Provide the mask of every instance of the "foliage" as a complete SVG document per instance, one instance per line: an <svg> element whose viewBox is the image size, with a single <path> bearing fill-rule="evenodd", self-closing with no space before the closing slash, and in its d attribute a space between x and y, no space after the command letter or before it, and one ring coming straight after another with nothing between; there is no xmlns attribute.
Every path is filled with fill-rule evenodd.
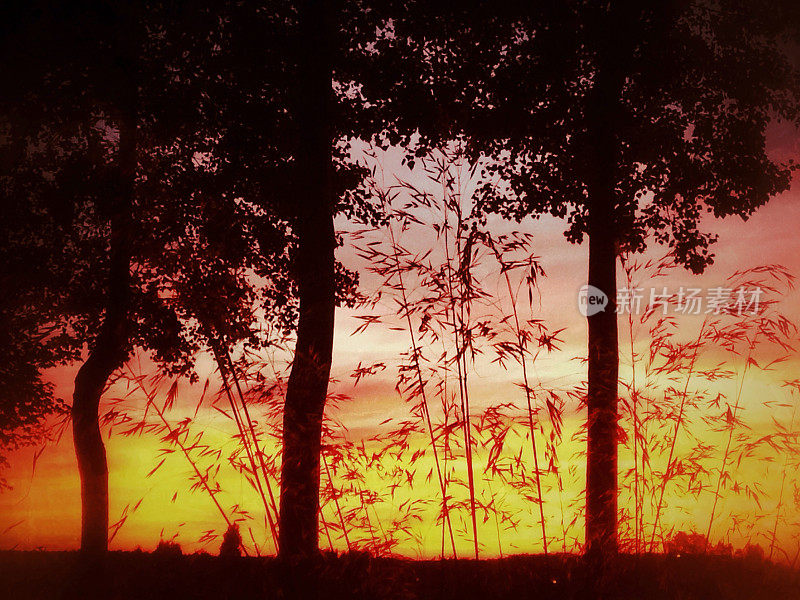
<svg viewBox="0 0 800 600"><path fill-rule="evenodd" d="M220 549L219 555L222 557L237 557L241 556L241 552L240 548L242 543L241 534L240 536L238 525L232 523L228 528L223 536L223 540Z"/></svg>

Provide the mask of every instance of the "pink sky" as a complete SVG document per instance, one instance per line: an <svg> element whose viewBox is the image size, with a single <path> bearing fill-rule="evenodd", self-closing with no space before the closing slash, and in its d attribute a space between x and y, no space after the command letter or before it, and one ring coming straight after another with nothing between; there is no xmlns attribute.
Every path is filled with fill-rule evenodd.
<svg viewBox="0 0 800 600"><path fill-rule="evenodd" d="M219 527L219 519L206 498L182 491L177 502L171 500L173 492L185 488L186 467L172 462L155 477L146 477L160 446L155 439L112 437L108 441L112 521L129 505L144 497L141 510L123 527L112 545L117 548L153 547L162 531L167 538L176 533L187 549L198 548L198 532ZM26 450L14 457L9 475L14 490L0 494L0 548L21 547L76 548L79 534L79 502L78 479L69 431L58 445L45 450L32 477L32 451ZM409 410L394 390L397 356L408 348L407 333L378 326L356 336L351 333L360 323L354 316L365 311L344 309L337 313L333 376L341 381L335 388L353 397L337 413L347 423L354 438L367 436L386 418L406 418ZM534 247L548 276L540 282L541 304L536 316L545 320L551 329L565 328L561 351L543 359L536 368L536 376L549 385L564 386L581 381L585 377L581 363L571 359L585 354L586 324L577 309L577 292L586 279L587 245L570 245L563 237L564 222L547 217L520 225L534 234ZM800 182L796 179L792 190L777 197L745 223L739 217L707 222L705 228L719 234L715 263L702 277L676 271L664 284L674 289L680 286L707 288L722 284L733 271L768 264L780 264L800 274ZM486 363L476 368L471 380L476 409L497 399L498 395L514 393L514 377ZM769 147L779 157L800 156L800 143L795 131L773 126ZM383 361L392 367L353 388L350 374L357 364ZM205 409L199 413L209 436L227 444L227 424L211 411ZM228 502L253 503L247 484L234 474L226 475ZM431 537L418 548L401 548L405 554L435 555L438 544L435 526L420 533ZM59 393L70 398L74 368L64 368L53 374ZM365 289L374 288L376 281L349 251L343 250L341 260L360 271ZM783 299L782 307L796 322L800 316L800 297L796 290ZM198 389L185 386L181 402L194 408ZM520 538L511 537L521 550L532 549ZM659 258L665 250L655 246L647 255ZM798 364L793 359L786 367L785 377ZM687 320L688 336L695 335L694 326ZM377 310L391 314L392 306L379 306ZM755 382L764 389L774 383ZM487 278L484 285L501 285ZM579 425L574 417L568 428ZM486 553L497 553L487 544ZM403 167L389 165L400 173Z"/></svg>

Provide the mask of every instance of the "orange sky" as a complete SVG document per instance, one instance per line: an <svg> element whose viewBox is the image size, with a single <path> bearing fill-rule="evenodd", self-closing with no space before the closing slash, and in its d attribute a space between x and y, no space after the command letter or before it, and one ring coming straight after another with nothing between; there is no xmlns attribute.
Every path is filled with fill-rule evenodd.
<svg viewBox="0 0 800 600"><path fill-rule="evenodd" d="M116 549L153 548L160 537L176 538L186 550L217 551L220 539L199 542L204 531L224 531L222 518L205 493L187 491L190 468L177 452L169 455L163 466L150 477L146 476L161 459L162 443L152 434L125 438L116 433L107 438L110 478L111 522L118 520L128 506L129 515L110 545ZM46 448L32 474L33 449L14 455L8 479L15 489L0 494L0 548L75 548L79 540L79 486L69 430L57 445ZM348 426L348 439L358 442L409 417L409 409L394 389L399 354L408 348L408 332L392 330L393 322L352 336L362 310L341 309L337 314L333 376L340 381L333 389L352 397L332 413ZM534 316L544 319L552 330L563 328L561 349L535 363L534 377L544 385L565 389L585 378L581 363L573 359L585 353L586 323L577 310L577 291L586 279L586 246L569 245L562 236L563 222L547 218L521 225L535 235L534 247L548 276L540 283L541 301ZM791 191L776 198L745 223L735 217L706 224L719 234L716 263L701 277L675 271L663 285L701 287L719 286L735 270L777 262L800 274L800 182L796 181ZM791 559L800 533L800 500L793 500L796 470L783 480L784 456L750 456L739 468L741 481L763 484L766 498L760 508L750 499L729 495L720 503L720 518L713 530L714 540L724 537L733 522L728 515L751 515L748 524L728 536L739 546L749 539L766 547L770 544L757 532L772 530L782 481L783 506L777 529L780 545ZM376 535L409 510L406 500L431 500L395 551L410 556L436 556L440 550L442 531L433 518L438 492L435 477L426 482L425 475L433 465L429 451L417 464L418 474L412 486L401 487L390 498L386 479L375 469L367 471L361 485L383 495L382 501L365 511L374 530L353 532L353 539ZM567 550L581 540L580 496L583 474L579 442L569 440L583 420L575 405L567 405L564 439L559 449L564 488L559 494L554 475L545 476L545 512L551 548L561 549L564 524L577 517L577 524L567 531ZM483 555L541 550L537 509L515 490L494 481L479 484L479 495L487 501L492 498L517 516L519 526L505 530L490 518L479 527ZM780 381L796 376L796 356L769 373L751 373L742 389L744 414L754 436L774 430L772 418L789 425L792 407L764 406L764 401L792 402ZM489 405L509 399L520 402L517 370L502 371L488 359L479 359L469 377L474 415ZM223 460L218 477L223 490L218 497L226 510L237 504L255 517L246 523L263 552L272 552L263 521L263 507L248 483ZM669 489L664 521L681 529L705 532L712 496L705 492L697 498ZM202 431L205 441L223 449L223 454L234 450L231 421L205 403L192 426L193 433ZM800 156L800 146L795 132L774 127L769 142L777 157ZM182 383L176 407L166 415L174 423L193 414L201 388ZM389 368L355 386L350 375L356 365L384 361ZM467 554L472 544L464 510L454 513L459 553ZM74 367L52 373L60 394L69 398ZM795 290L782 299L781 309L800 322L800 297ZM342 260L360 271L366 290L377 284L351 252L343 251ZM702 317L686 317L680 322L682 336L696 336ZM529 441L509 435L508 452L529 452ZM124 403L134 414L145 406L142 393L133 393ZM723 447L725 437L696 428L710 446ZM502 280L488 277L482 284L502 294ZM330 503L322 510L325 521L336 521L335 507ZM352 496L340 499L344 510L359 510ZM736 381L717 384L719 390L735 395ZM426 447L424 435L411 437L413 448ZM622 343L622 378L630 378ZM632 465L629 454L622 452L621 471ZM394 307L383 303L374 310L391 315ZM678 454L689 450L688 436L678 444ZM489 447L479 450L477 462L484 465ZM348 485L340 472L333 480L339 488ZM344 549L344 541L334 533L334 547ZM108 393L109 399L125 394L117 388ZM390 169L402 170L392 159L386 159ZM647 256L660 257L664 250L656 248ZM709 354L704 360L710 368L716 357ZM629 498L623 494L621 505L630 506ZM212 370L205 358L203 374ZM457 471L464 468L460 463L451 465ZM460 488L453 495L464 497ZM244 540L253 549L248 534Z"/></svg>

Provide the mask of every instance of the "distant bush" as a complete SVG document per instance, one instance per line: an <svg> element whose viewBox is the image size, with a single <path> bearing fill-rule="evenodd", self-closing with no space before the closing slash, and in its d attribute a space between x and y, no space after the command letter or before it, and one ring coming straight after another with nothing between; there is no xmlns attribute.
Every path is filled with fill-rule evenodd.
<svg viewBox="0 0 800 600"><path fill-rule="evenodd" d="M241 557L241 551L242 539L237 524L231 524L223 535L223 540L220 549L219 555L222 557Z"/></svg>
<svg viewBox="0 0 800 600"><path fill-rule="evenodd" d="M667 554L679 555L682 554L692 555L705 553L706 549L706 541L705 537L698 533L694 532L684 532L682 531L675 534L673 538L665 543L665 550Z"/></svg>
<svg viewBox="0 0 800 600"><path fill-rule="evenodd" d="M709 553L720 556L733 556L733 546L729 543L727 544L720 541L713 548L709 547Z"/></svg>
<svg viewBox="0 0 800 600"><path fill-rule="evenodd" d="M182 556L182 550L180 545L176 542L165 540L160 540L154 552L154 554L165 556Z"/></svg>
<svg viewBox="0 0 800 600"><path fill-rule="evenodd" d="M748 543L744 548L736 551L735 556L750 562L757 563L764 562L765 558L765 553L761 545Z"/></svg>
<svg viewBox="0 0 800 600"><path fill-rule="evenodd" d="M765 552L759 545L748 544L734 553L733 546L728 543L719 542L713 546L706 546L706 538L701 534L694 532L678 532L669 540L665 544L665 553L673 555L691 555L706 554L718 556L733 556L755 562L764 561Z"/></svg>

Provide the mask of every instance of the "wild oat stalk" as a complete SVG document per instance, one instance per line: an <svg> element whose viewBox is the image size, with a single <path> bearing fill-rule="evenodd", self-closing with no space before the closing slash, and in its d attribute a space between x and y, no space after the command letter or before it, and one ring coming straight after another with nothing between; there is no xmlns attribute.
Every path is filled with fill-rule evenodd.
<svg viewBox="0 0 800 600"><path fill-rule="evenodd" d="M695 366L705 329L709 320L705 318L702 323L697 338L692 345L692 353L687 374L682 392L677 416L669 444L669 451L665 469L658 490L658 497L649 545L650 552L654 552L655 537L658 529L665 492L668 483L671 479L675 468L675 449L680 429L683 424L689 385Z"/></svg>
<svg viewBox="0 0 800 600"><path fill-rule="evenodd" d="M531 384L528 377L527 361L528 351L528 334L521 327L517 305L517 299L510 280L509 272L512 267L503 260L503 256L491 236L486 236L489 246L500 265L505 282L511 304L514 323L515 345L515 352L522 369L523 383L527 405L528 424L534 463L537 492L537 501L539 508L543 548L543 554L548 555L548 549L544 509L544 503L541 485L541 473L539 465L535 431ZM533 274L534 270L533 263L530 268ZM530 286L534 282L529 281Z"/></svg>
<svg viewBox="0 0 800 600"><path fill-rule="evenodd" d="M737 418L741 403L745 379L751 367L759 368L759 364L755 359L754 354L758 344L759 337L764 337L767 342L777 345L784 350L791 351L792 347L786 340L794 326L780 314L773 319L768 316L768 310L776 301L770 300L761 303L755 319L750 325L756 329L752 336L735 331L733 335L734 340L743 337L746 344L747 352L733 407L729 405L725 415L726 427L728 434L715 487L713 503L706 532L706 546L709 542L711 531L716 515L722 484L727 476L726 470L730 457L735 427L738 423ZM735 273L728 281L740 280L749 277L757 277L753 279L748 279L739 284L739 288L758 288L764 291L777 292L776 288L769 282L764 279L766 277L792 287L793 277L780 266L771 265ZM751 496L756 492L748 491Z"/></svg>
<svg viewBox="0 0 800 600"><path fill-rule="evenodd" d="M127 363L125 367L130 375L130 380L137 386L147 399L147 407L152 407L161 421L167 433L164 439L177 446L187 462L192 468L197 478L197 484L204 489L223 518L227 526L231 526L232 522L216 497L220 490L218 486L212 489L209 483L209 471L202 473L197 463L191 455L189 449L180 438L184 435L188 435L188 431L175 430L165 417L164 412L155 401L156 397L156 391L147 389L143 382L144 375L136 375ZM174 397L166 399L165 406L174 402ZM163 463L163 459L151 472L155 472ZM242 548L246 555L249 554L244 546ZM191 447L195 448L198 443L194 443Z"/></svg>
<svg viewBox="0 0 800 600"><path fill-rule="evenodd" d="M219 344L211 342L223 384L223 388L233 415L239 433L239 437L250 463L252 476L258 493L262 501L276 553L278 552L277 508L269 480L269 474L267 470L250 415L233 364L227 351L222 351ZM233 378L239 397L242 414L230 386L229 378ZM259 458L261 469L261 476L255 460L255 455ZM264 491L264 487L267 488L271 505ZM265 482L262 486L262 477Z"/></svg>
<svg viewBox="0 0 800 600"><path fill-rule="evenodd" d="M783 507L784 493L786 484L788 467L791 454L789 446L790 439L794 436L794 426L797 409L797 403L793 403L792 414L788 428L785 432L785 444L783 449L785 453L781 476L781 483L775 511L775 519L770 538L770 545L768 559L772 560L777 539L777 533ZM795 392L800 384L800 382L794 381L784 385L791 386Z"/></svg>
<svg viewBox="0 0 800 600"><path fill-rule="evenodd" d="M348 528L345 521L339 501L339 494L334 485L330 469L324 451L321 455L322 460L328 480L328 484L331 489L332 495L342 530L348 552L352 549L352 547L348 535Z"/></svg>
<svg viewBox="0 0 800 600"><path fill-rule="evenodd" d="M391 255L394 261L394 272L397 277L401 300L400 311L404 318L410 339L413 364L417 379L423 414L426 424L434 459L436 472L442 497L442 512L449 534L453 556L457 557L455 542L448 504L448 497L446 481L443 476L430 411L420 359L421 350L417 343L415 331L411 319L411 308L403 275L404 270L400 258L400 249L395 236L394 228L392 224L393 216L390 212L391 200L386 191L376 187L375 192L379 197L384 212L387 216L387 228L390 238Z"/></svg>
<svg viewBox="0 0 800 600"><path fill-rule="evenodd" d="M468 235L462 247L462 238L465 228L459 192L453 193L453 180L450 174L450 159L445 154L430 172L441 182L443 198L443 222L442 226L445 255L445 266L447 271L446 282L455 348L454 360L456 361L464 436L473 537L475 559L479 559L479 548L473 460L473 446L468 378L467 351L470 343L467 337L465 302L468 302L467 294L472 291L469 268L472 257L472 238ZM448 213L448 207L452 209L456 217L455 254L459 261L458 270L453 268L449 237L450 227ZM455 290L453 283L455 277L456 284Z"/></svg>

